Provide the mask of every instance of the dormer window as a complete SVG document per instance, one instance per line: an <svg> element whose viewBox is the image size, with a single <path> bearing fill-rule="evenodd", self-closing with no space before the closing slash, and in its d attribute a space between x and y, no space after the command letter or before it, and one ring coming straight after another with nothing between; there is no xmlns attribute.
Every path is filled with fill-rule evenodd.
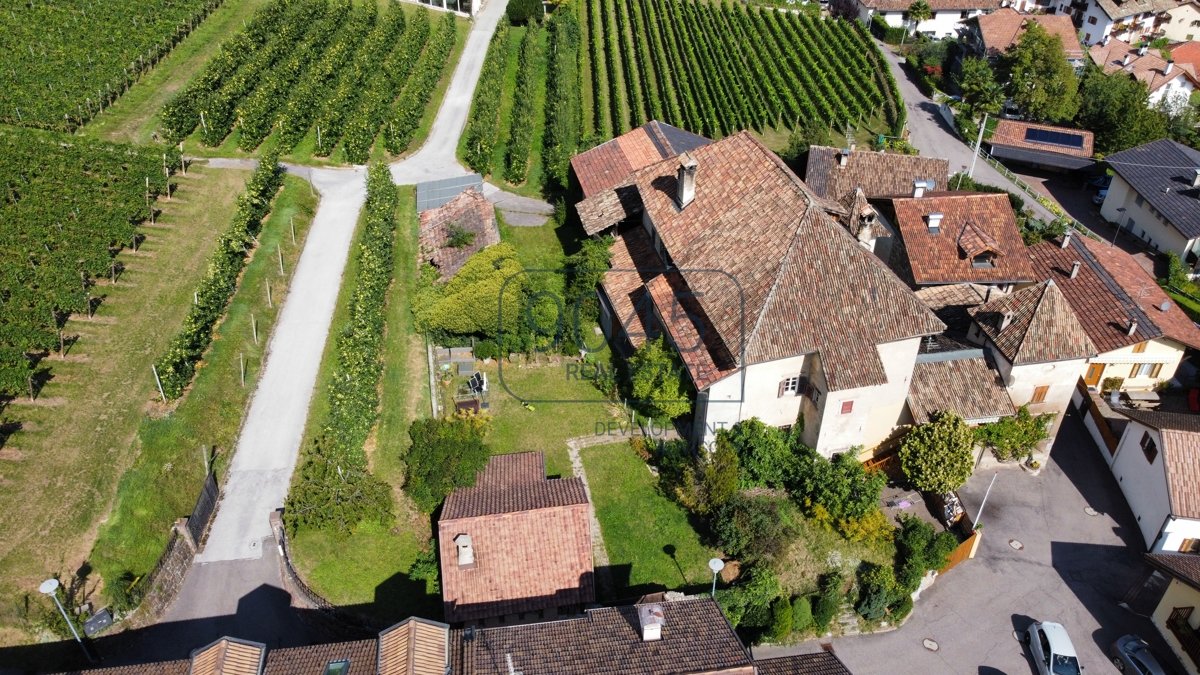
<svg viewBox="0 0 1200 675"><path fill-rule="evenodd" d="M972 257L972 268L994 268L995 266L996 254L991 251L984 251Z"/></svg>

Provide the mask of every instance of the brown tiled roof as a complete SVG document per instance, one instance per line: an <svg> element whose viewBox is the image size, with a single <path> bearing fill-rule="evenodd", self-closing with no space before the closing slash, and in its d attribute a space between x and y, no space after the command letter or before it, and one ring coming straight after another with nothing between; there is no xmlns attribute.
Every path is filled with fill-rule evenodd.
<svg viewBox="0 0 1200 675"><path fill-rule="evenodd" d="M1025 248L1007 194L950 192L929 194L919 198L894 198L882 203L900 234L902 248L894 248L894 255L908 264L900 266L901 271L911 274L911 281L916 285L939 285L965 282L992 283L1033 281L1036 277L1024 253ZM972 256L990 249L995 255L993 266L974 266ZM932 233L927 224L927 216L933 213L943 213L939 231Z"/></svg>
<svg viewBox="0 0 1200 675"><path fill-rule="evenodd" d="M413 617L387 629L379 634L378 675L445 675L449 659L449 625Z"/></svg>
<svg viewBox="0 0 1200 675"><path fill-rule="evenodd" d="M1156 49L1149 49L1144 56L1137 55L1138 47L1117 39L1110 39L1107 44L1099 43L1092 45L1088 51L1093 62L1102 67L1105 73L1123 71L1130 74L1138 80L1146 84L1150 92L1154 92L1178 77L1186 77L1195 84L1200 86L1200 79L1192 65L1187 63L1176 63L1171 73L1165 73L1167 62ZM1128 53L1131 58L1127 66L1123 60Z"/></svg>
<svg viewBox="0 0 1200 675"><path fill-rule="evenodd" d="M442 206L420 213L419 256L420 262L429 262L438 268L440 279L447 279L457 273L470 257L480 250L501 242L493 205L479 192L474 189L467 189ZM475 235L472 242L459 248L453 248L448 245L453 226Z"/></svg>
<svg viewBox="0 0 1200 675"><path fill-rule="evenodd" d="M634 226L621 231L615 236L611 249L611 267L602 280L601 285L612 306L615 321L622 325L626 334L635 348L641 345L649 333L647 323L652 309L645 284L665 270L662 261L654 250L644 228Z"/></svg>
<svg viewBox="0 0 1200 675"><path fill-rule="evenodd" d="M1145 557L1150 564L1200 591L1200 556L1193 554L1171 553L1148 553Z"/></svg>
<svg viewBox="0 0 1200 675"><path fill-rule="evenodd" d="M1187 64L1192 67L1193 72L1200 73L1200 41L1192 40L1192 41L1181 43L1170 47L1170 53L1173 60L1179 65Z"/></svg>
<svg viewBox="0 0 1200 675"><path fill-rule="evenodd" d="M476 629L468 636L457 632L454 672L478 675L509 675L512 671L569 675L601 675L719 673L730 675L752 675L753 665L750 656L714 602L709 597L661 603L665 619L660 640L642 641L636 606L599 608L587 611L585 617L524 625Z"/></svg>
<svg viewBox="0 0 1200 675"><path fill-rule="evenodd" d="M344 660L349 661L349 669L346 675L375 675L377 666L378 640L371 639L270 650L263 675L324 675L329 662Z"/></svg>
<svg viewBox="0 0 1200 675"><path fill-rule="evenodd" d="M967 310L1002 294L999 290L994 287L977 284L965 283L940 286L932 286L919 289L915 293L935 314L941 320L947 325L947 332L962 336L968 332L973 322Z"/></svg>
<svg viewBox="0 0 1200 675"><path fill-rule="evenodd" d="M440 519L449 520L495 514L510 513L577 504L586 504L588 500L582 481L578 478L558 479L545 479L543 454L536 452L493 455L483 470L479 472L474 486L456 489L447 496Z"/></svg>
<svg viewBox="0 0 1200 675"><path fill-rule="evenodd" d="M847 158L846 166L839 166L840 149L824 146L810 146L804 181L818 196L833 199L842 199L856 188L861 188L868 198L912 194L914 180L931 180L935 182L935 189L945 189L949 174L949 163L947 159L869 151L852 151Z"/></svg>
<svg viewBox="0 0 1200 675"><path fill-rule="evenodd" d="M851 675L850 671L832 652L821 652L755 660L758 675Z"/></svg>
<svg viewBox="0 0 1200 675"><path fill-rule="evenodd" d="M1174 8L1180 4L1178 0L1096 0L1098 4L1108 17L1114 20L1145 13L1160 13Z"/></svg>
<svg viewBox="0 0 1200 675"><path fill-rule="evenodd" d="M190 659L176 660L142 664L109 667L84 670L68 671L59 675L189 675L191 664Z"/></svg>
<svg viewBox="0 0 1200 675"><path fill-rule="evenodd" d="M1057 35L1061 38L1066 58L1070 60L1083 58L1084 50L1079 40L1077 31L1069 15L1063 14L1022 14L1009 7L1002 7L995 11L976 18L987 56L999 56L1015 45L1024 32L1028 21L1039 23L1050 35Z"/></svg>
<svg viewBox="0 0 1200 675"><path fill-rule="evenodd" d="M1089 158L1093 155L1094 137L1092 132L1083 130L1007 119L1000 119L989 141L993 146L1000 145L1085 158ZM1026 135L1030 129L1074 134L1082 137L1082 146L1077 148L1056 144L1045 143L1027 140ZM1065 15L1056 15L1066 20L1069 25L1071 20Z"/></svg>
<svg viewBox="0 0 1200 675"><path fill-rule="evenodd" d="M736 371L736 361L707 319L695 296L688 287L683 275L676 270L671 270L652 279L646 286L662 326L670 334L671 342L677 350L697 389L703 389Z"/></svg>
<svg viewBox="0 0 1200 675"><path fill-rule="evenodd" d="M865 193L861 188L855 188L838 201L845 209L845 215L839 215L838 219L852 236L859 238L860 231L868 221L871 235L876 238L889 236L891 233L877 216L876 210L871 206Z"/></svg>
<svg viewBox="0 0 1200 675"><path fill-rule="evenodd" d="M932 11L994 10L1000 6L1000 0L930 0L929 4ZM862 4L867 7L879 11L894 12L898 11L903 12L907 11L911 3L904 0L862 0Z"/></svg>
<svg viewBox="0 0 1200 675"><path fill-rule="evenodd" d="M1158 430L1163 440L1162 454L1166 469L1167 489L1172 515L1200 520L1200 415L1126 409L1119 409L1120 412L1131 419Z"/></svg>
<svg viewBox="0 0 1200 675"><path fill-rule="evenodd" d="M591 196L614 188L625 181L630 173L647 165L684 153L711 142L710 140L664 123L652 121L644 125L573 157L571 163L585 196Z"/></svg>
<svg viewBox="0 0 1200 675"><path fill-rule="evenodd" d="M1012 415L1016 413L1005 388L999 383L997 374L988 367L983 357L921 362L915 363L908 399L909 406L916 423L921 424L929 421L935 412L953 411L969 422Z"/></svg>
<svg viewBox="0 0 1200 675"><path fill-rule="evenodd" d="M1015 365L1021 365L1091 357L1098 351L1054 280L1050 279L967 310L981 329L1005 357ZM1008 326L1003 326L1006 315L1012 315Z"/></svg>
<svg viewBox="0 0 1200 675"><path fill-rule="evenodd" d="M209 645L196 650L191 654L191 675L259 675L266 655L266 645L226 637L221 638Z"/></svg>

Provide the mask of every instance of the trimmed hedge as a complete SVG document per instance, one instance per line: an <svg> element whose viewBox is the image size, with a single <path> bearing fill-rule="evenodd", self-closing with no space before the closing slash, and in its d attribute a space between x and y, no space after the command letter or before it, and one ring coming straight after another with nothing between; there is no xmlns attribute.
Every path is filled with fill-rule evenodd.
<svg viewBox="0 0 1200 675"><path fill-rule="evenodd" d="M508 51L508 24L501 23L497 27L489 46L475 92L465 132L465 162L475 172L486 175L491 173L491 162L498 134L497 130L501 98Z"/></svg>
<svg viewBox="0 0 1200 675"><path fill-rule="evenodd" d="M456 17L448 12L430 36L389 116L389 121L384 130L384 141L387 151L393 154L399 154L407 150L419 126L426 107L448 62L457 37Z"/></svg>
<svg viewBox="0 0 1200 675"><path fill-rule="evenodd" d="M558 11L553 14L549 24L549 70L547 78L546 124L543 159L545 165L547 182L563 189L568 185L569 161L576 153L582 129L582 98L578 56L581 38L581 27L575 13L568 6L567 11Z"/></svg>
<svg viewBox="0 0 1200 675"><path fill-rule="evenodd" d="M540 24L531 24L522 39L518 60L518 70L508 145L505 160L504 179L510 183L515 184L523 183L527 177L529 160L535 132L534 125L534 105L535 99L534 88L542 84L536 78L539 71L540 60L543 58L541 41L542 31Z"/></svg>

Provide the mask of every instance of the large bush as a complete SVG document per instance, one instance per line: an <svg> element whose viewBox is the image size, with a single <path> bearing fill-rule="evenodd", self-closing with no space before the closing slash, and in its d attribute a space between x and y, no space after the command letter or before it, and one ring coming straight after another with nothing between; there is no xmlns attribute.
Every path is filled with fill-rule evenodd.
<svg viewBox="0 0 1200 675"><path fill-rule="evenodd" d="M432 512L454 488L473 485L477 474L486 464L490 453L484 441L488 421L482 416L465 413L448 418L415 420L408 430L412 444L406 456L406 475L405 490L422 509Z"/></svg>
<svg viewBox="0 0 1200 675"><path fill-rule="evenodd" d="M975 439L982 445L991 449L994 455L1001 461L1010 461L1029 456L1039 443L1049 437L1048 427L1054 416L1053 412L1034 416L1029 411L1027 406L1020 406L1016 415L1000 419L996 422L981 425L974 430Z"/></svg>
<svg viewBox="0 0 1200 675"><path fill-rule="evenodd" d="M899 456L905 474L918 490L940 494L948 493L958 488L970 478L974 467L973 455L974 433L961 417L951 412L943 412L935 415L929 422L914 427L901 441Z"/></svg>
<svg viewBox="0 0 1200 675"><path fill-rule="evenodd" d="M868 620L878 620L884 616L888 607L896 598L898 589L894 571L890 565L879 565L872 563L864 563L860 568L858 574L859 597L855 609L864 618Z"/></svg>
<svg viewBox="0 0 1200 675"><path fill-rule="evenodd" d="M772 562L778 559L786 549L795 534L796 516L794 506L786 498L767 494L755 495L736 494L717 511L712 523L713 530L722 549L730 554L749 561L761 561Z"/></svg>
<svg viewBox="0 0 1200 675"><path fill-rule="evenodd" d="M820 514L834 523L865 517L879 508L879 499L888 477L880 471L868 471L857 459L854 450L845 453L835 454L830 461L814 454L808 461L802 464L797 489L794 495L814 515Z"/></svg>
<svg viewBox="0 0 1200 675"><path fill-rule="evenodd" d="M631 392L636 404L652 417L676 418L688 413L692 409L690 387L682 371L682 365L673 349L661 338L646 341L629 359L629 369L631 381Z"/></svg>
<svg viewBox="0 0 1200 675"><path fill-rule="evenodd" d="M839 572L829 572L821 577L819 587L820 589L812 611L814 625L819 632L825 631L840 611L844 596L843 589L844 580Z"/></svg>
<svg viewBox="0 0 1200 675"><path fill-rule="evenodd" d="M792 633L794 621L791 602L789 598L784 595L775 599L771 606L772 619L768 635L771 640L778 642L787 638Z"/></svg>
<svg viewBox="0 0 1200 675"><path fill-rule="evenodd" d="M527 276L512 244L500 243L474 254L451 279L444 283L435 282L436 274L428 267L423 274L422 285L412 303L418 328L425 332L446 335L475 335L493 338L499 336L516 334L524 321L523 312Z"/></svg>
<svg viewBox="0 0 1200 675"><path fill-rule="evenodd" d="M509 0L506 11L509 22L514 25L523 25L532 20L540 20L544 13L543 5L541 0Z"/></svg>
<svg viewBox="0 0 1200 675"><path fill-rule="evenodd" d="M740 484L742 488L760 487L783 488L793 484L803 461L812 456L812 451L805 448L797 448L788 434L777 427L768 426L756 417L736 423L731 429L718 431L718 438L726 439L737 454L740 470Z"/></svg>
<svg viewBox="0 0 1200 675"><path fill-rule="evenodd" d="M800 632L808 630L813 624L813 613L811 600L809 596L798 596L792 602L793 631Z"/></svg>
<svg viewBox="0 0 1200 675"><path fill-rule="evenodd" d="M949 556L958 545L957 539L950 532L936 532L933 526L916 517L906 515L901 518L901 525L895 536L896 551L895 566L895 576L899 590L906 594L915 591L926 572L938 570L945 566Z"/></svg>
<svg viewBox="0 0 1200 675"><path fill-rule="evenodd" d="M718 591L717 600L732 626L765 626L770 619L770 609L772 602L781 595L780 583L775 573L765 566L756 566L747 573L745 582Z"/></svg>

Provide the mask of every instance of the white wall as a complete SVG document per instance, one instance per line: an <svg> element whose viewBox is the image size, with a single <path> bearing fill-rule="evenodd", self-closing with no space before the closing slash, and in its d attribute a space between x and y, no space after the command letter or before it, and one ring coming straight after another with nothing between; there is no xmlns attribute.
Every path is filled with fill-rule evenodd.
<svg viewBox="0 0 1200 675"><path fill-rule="evenodd" d="M1195 4L1188 2L1169 10L1170 18L1169 23L1163 24L1161 28L1164 32L1165 37L1173 41L1189 41L1200 38L1200 8Z"/></svg>
<svg viewBox="0 0 1200 675"><path fill-rule="evenodd" d="M1144 351L1138 353L1133 350L1138 345L1133 345L1103 353L1088 360L1086 364L1080 367L1079 374L1084 377L1091 364L1106 364L1097 387L1108 377L1119 377L1126 378L1120 390L1150 390L1160 383L1170 381L1174 376L1181 362L1185 352L1185 346L1169 338L1161 337L1144 342ZM1130 377L1134 365L1145 363L1162 364L1157 377ZM1159 311L1152 308L1151 312Z"/></svg>
<svg viewBox="0 0 1200 675"><path fill-rule="evenodd" d="M1014 408L1027 404L1032 415L1051 413L1055 415L1048 429L1049 438L1041 443L1037 449L1041 452L1048 452L1051 448L1068 406L1076 389L1080 370L1087 361L1083 358L1054 362L1011 366L998 351L992 349L997 365L1006 384L1006 389ZM1042 403L1031 403L1036 387L1048 386L1049 388Z"/></svg>
<svg viewBox="0 0 1200 675"><path fill-rule="evenodd" d="M1172 226L1159 218L1144 199L1138 204L1139 194L1123 179L1118 175L1113 178L1106 197L1101 208L1101 215L1107 220L1120 223L1122 232L1138 237L1163 252L1175 252L1183 258L1197 241L1188 239ZM1117 211L1124 207L1124 212Z"/></svg>
<svg viewBox="0 0 1200 675"><path fill-rule="evenodd" d="M813 446L818 452L827 457L855 446L862 446L864 450L869 450L888 438L899 422L904 412L916 358L921 338L912 338L877 346L888 380L887 384L826 393L823 401L818 438ZM846 414L841 413L844 402L852 402L852 411Z"/></svg>
<svg viewBox="0 0 1200 675"><path fill-rule="evenodd" d="M787 377L808 375L813 366L808 362L814 357L802 355L783 359L751 365L711 385L697 403L693 436L704 445L710 444L720 429L728 429L738 422L755 417L772 426L787 426L795 423L802 405L807 404L810 411L809 418L813 418L811 401L802 396L787 394L779 397L779 383Z"/></svg>
<svg viewBox="0 0 1200 675"><path fill-rule="evenodd" d="M1171 517L1162 531L1153 548L1153 552L1179 552L1185 539L1200 539L1200 520L1176 517Z"/></svg>
<svg viewBox="0 0 1200 675"><path fill-rule="evenodd" d="M887 24L894 27L906 27L912 32L924 33L936 38L957 37L963 22L970 18L984 14L981 9L973 9L964 11L960 10L946 10L933 12L934 16L930 19L919 23L914 29L910 23L904 20L902 11L893 11L879 12L866 6L860 2L858 6L860 20L869 25L873 14L879 13Z"/></svg>
<svg viewBox="0 0 1200 675"><path fill-rule="evenodd" d="M1177 76L1166 84L1150 94L1148 98L1148 105L1155 106L1166 99L1171 105L1185 105L1189 103L1191 94L1197 89L1186 76Z"/></svg>
<svg viewBox="0 0 1200 675"><path fill-rule="evenodd" d="M1170 511L1167 489L1162 439L1158 431L1131 420L1121 438L1111 468L1120 488L1137 520L1138 526L1148 550L1152 548ZM1149 433L1157 445L1158 451L1152 463L1147 462L1147 458L1140 445L1144 433Z"/></svg>

